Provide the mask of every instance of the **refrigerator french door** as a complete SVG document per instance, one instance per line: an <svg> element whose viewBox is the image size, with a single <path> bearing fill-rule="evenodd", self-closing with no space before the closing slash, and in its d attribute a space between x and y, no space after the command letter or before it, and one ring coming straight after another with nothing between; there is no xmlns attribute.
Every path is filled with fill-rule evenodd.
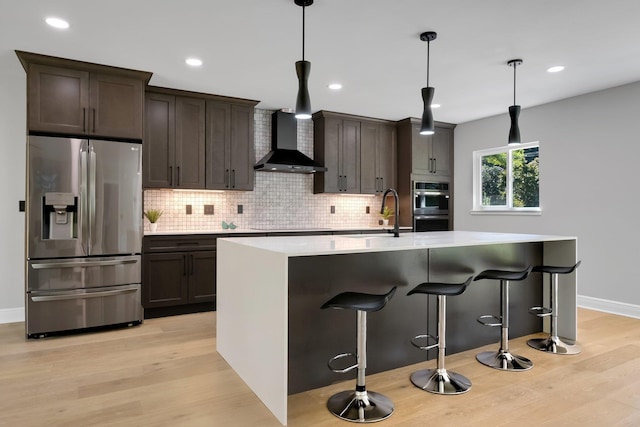
<svg viewBox="0 0 640 427"><path fill-rule="evenodd" d="M27 189L26 332L28 337L38 337L55 332L118 324L134 324L142 322L141 287L142 198L141 169L141 145L127 142L36 136L29 136L27 155Z"/></svg>

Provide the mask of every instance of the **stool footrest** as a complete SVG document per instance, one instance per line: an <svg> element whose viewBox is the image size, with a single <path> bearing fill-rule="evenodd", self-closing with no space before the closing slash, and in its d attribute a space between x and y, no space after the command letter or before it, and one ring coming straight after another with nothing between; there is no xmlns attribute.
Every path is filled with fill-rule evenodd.
<svg viewBox="0 0 640 427"><path fill-rule="evenodd" d="M333 365L333 363L340 359L347 357L351 357L358 358L354 353L342 353L335 356L328 361L327 365L332 372L339 373L346 373L358 367L358 362L352 365L344 368L338 368Z"/></svg>
<svg viewBox="0 0 640 427"><path fill-rule="evenodd" d="M493 315L482 315L477 318L477 321L481 324L485 326L493 327L497 327L502 326L502 321L501 317Z"/></svg>
<svg viewBox="0 0 640 427"><path fill-rule="evenodd" d="M533 315L540 317L546 317L552 315L553 312L551 308L544 307L540 306L535 306L529 308L528 312Z"/></svg>
<svg viewBox="0 0 640 427"><path fill-rule="evenodd" d="M411 339L411 344L417 348L421 350L430 350L438 347L439 344L437 338L432 335L428 334L422 334L418 335ZM422 346L418 341L426 338L427 344ZM432 344L429 344L429 341L436 341Z"/></svg>

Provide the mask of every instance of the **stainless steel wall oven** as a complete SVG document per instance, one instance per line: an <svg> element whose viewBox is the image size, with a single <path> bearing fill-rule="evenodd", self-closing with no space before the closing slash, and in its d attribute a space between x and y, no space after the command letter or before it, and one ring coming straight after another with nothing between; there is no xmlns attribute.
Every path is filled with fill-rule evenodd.
<svg viewBox="0 0 640 427"><path fill-rule="evenodd" d="M445 182L420 182L416 181L413 185L413 211L414 231L418 232L425 231L444 231L449 230L449 206L450 200L449 183Z"/></svg>

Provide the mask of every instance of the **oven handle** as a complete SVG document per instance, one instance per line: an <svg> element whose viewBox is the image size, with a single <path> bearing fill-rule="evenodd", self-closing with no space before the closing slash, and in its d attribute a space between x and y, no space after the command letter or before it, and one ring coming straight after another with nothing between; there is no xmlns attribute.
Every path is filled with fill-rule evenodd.
<svg viewBox="0 0 640 427"><path fill-rule="evenodd" d="M419 195L440 196L444 196L449 197L450 193L445 191L438 191L420 190L416 189L415 191L414 189L414 195Z"/></svg>
<svg viewBox="0 0 640 427"><path fill-rule="evenodd" d="M113 290L82 293L72 293L53 295L32 296L30 297L33 302L42 302L64 300L84 299L91 298L95 298L137 292L138 288L134 286L133 288L129 288Z"/></svg>
<svg viewBox="0 0 640 427"><path fill-rule="evenodd" d="M439 219L448 220L448 215L418 215L416 216L413 217L417 220L426 219Z"/></svg>

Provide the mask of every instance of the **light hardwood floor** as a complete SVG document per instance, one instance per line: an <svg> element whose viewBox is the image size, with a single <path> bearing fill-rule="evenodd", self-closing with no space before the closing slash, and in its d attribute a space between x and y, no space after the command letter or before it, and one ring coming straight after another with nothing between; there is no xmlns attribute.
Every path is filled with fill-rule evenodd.
<svg viewBox="0 0 640 427"><path fill-rule="evenodd" d="M267 427L280 425L270 413L216 352L215 312L147 320L142 326L105 332L26 341L23 323L0 325L0 426L81 426L238 426ZM412 370L435 366L434 360L367 377L368 389L387 394L394 402L397 411L388 419L376 425L387 426L640 426L640 320L579 309L579 337L584 351L578 356L549 355L529 348L526 344L527 337L511 340L510 349L533 360L533 370L518 373L502 372L485 367L474 361L478 349L447 357L447 367L467 376L474 383L469 393L457 396L441 396L423 392L412 385L408 378ZM325 401L334 392L352 387L354 382L348 381L289 397L289 426L353 426L326 412Z"/></svg>

